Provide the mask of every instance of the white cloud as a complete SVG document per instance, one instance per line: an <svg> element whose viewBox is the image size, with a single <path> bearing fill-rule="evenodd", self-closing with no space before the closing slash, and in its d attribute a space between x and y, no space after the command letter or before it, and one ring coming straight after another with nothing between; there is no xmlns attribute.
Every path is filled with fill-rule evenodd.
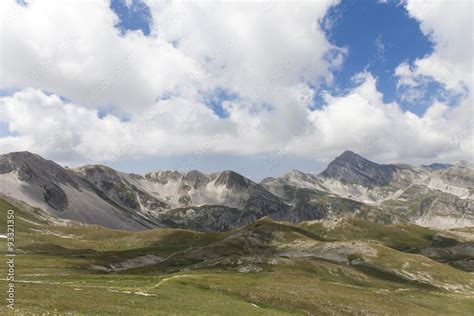
<svg viewBox="0 0 474 316"><path fill-rule="evenodd" d="M421 117L409 112L405 112L395 103L385 104L382 95L376 88L375 78L366 72L362 83L348 94L340 97L327 97L328 106L312 113L317 131L319 147L314 149L320 154L330 158L347 148L381 161L401 161L415 158L432 158L438 153L448 148L450 153L457 157L467 155L458 148L452 148L449 135L446 131L446 125L449 125L440 109L436 112L434 108Z"/></svg>
<svg viewBox="0 0 474 316"><path fill-rule="evenodd" d="M326 106L312 111L309 106L319 83L324 80L330 83L333 69L339 67L346 52L330 44L317 22L323 18L331 2L263 2L259 4L228 2L149 2L154 22L149 38L138 32L129 32L122 37L114 25L118 18L102 2L76 1L71 3L36 1L20 11L14 1L1 1L0 11L18 13L2 27L1 89L15 87L20 90L12 96L0 98L0 120L6 122L12 135L0 138L0 152L27 150L65 161L100 162L147 156L168 156L192 153L203 146L209 154L251 155L282 152L286 154L323 160L331 158L348 148L382 161L397 161L411 159L432 159L442 152L444 160L468 158L472 155L472 122L467 114L472 110L469 95L455 109L438 102L434 104L421 116L402 111L396 103L385 104L371 73L358 74L358 85L343 96L326 95ZM470 90L472 81L459 66L469 62L464 53L457 53L458 36L454 37L454 47L443 49L451 44L448 30L437 32L438 24L421 20L423 30L438 42L434 54L418 61L413 65L401 64L397 70L401 85L419 87L421 76L431 76L455 90L466 84ZM234 93L236 97L222 103L226 118L219 117L205 103L205 97L218 88ZM126 113L127 121L111 113L101 118L97 109L103 106L116 107L116 112ZM438 71L441 64L454 66L456 73ZM59 95L72 101L66 103Z"/></svg>
<svg viewBox="0 0 474 316"><path fill-rule="evenodd" d="M401 64L396 71L396 75L400 77L400 85L417 85L420 78L427 76L445 85L447 89L457 92L465 92L466 87L472 90L474 81L473 62L472 56L474 40L472 22L473 2L468 0L453 1L426 1L408 0L406 4L406 9L411 16L419 21L422 32L431 39L434 45L434 52L430 55L416 60L411 66L405 63Z"/></svg>
<svg viewBox="0 0 474 316"><path fill-rule="evenodd" d="M228 1L216 2L174 2L164 5L150 0L154 22L154 32L158 38L168 42L175 42L178 50L191 57L208 72L207 84L211 86L222 86L238 93L243 97L276 104L281 95L278 90L304 81L317 85L321 79L330 80L332 67L337 67L341 62L340 56L344 51L330 44L319 27L318 20L323 18L327 10L335 1L301 2L232 2ZM332 57L328 60L327 55L332 52Z"/></svg>
<svg viewBox="0 0 474 316"><path fill-rule="evenodd" d="M21 136L17 137L0 138L0 147L3 152L14 150L28 150L44 154L53 153L57 157L68 159L79 157L83 159L88 155L93 159L100 155L113 150L117 140L127 141L123 123L117 118L110 115L100 119L96 111L71 104L64 104L62 100L55 95L48 96L40 91L31 88L16 93L11 97L5 97L0 100L0 108L3 119L7 121L11 132Z"/></svg>
<svg viewBox="0 0 474 316"><path fill-rule="evenodd" d="M150 6L153 17L152 36L146 37L140 32L127 32L123 37L114 26L119 20L104 1L75 1L71 3L59 2L53 0L35 1L23 8L11 0L1 2L0 9L6 21L3 25L1 43L4 48L0 66L2 71L1 87L33 87L65 96L77 103L88 107L115 106L125 113L136 113L150 106L160 97L166 94L177 94L196 99L198 90L205 93L218 87L234 91L243 97L278 104L280 87L287 88L304 81L316 84L321 80L330 80L331 68L339 65L341 61L339 50L327 41L323 32L319 28L318 21L334 1L299 3L284 2L280 3L183 2L151 1ZM328 52L333 52L331 58L327 58ZM15 12L14 18L8 18Z"/></svg>
<svg viewBox="0 0 474 316"><path fill-rule="evenodd" d="M416 99L417 94L424 89L426 84L430 79L440 83L446 88L447 92L453 95L463 95L460 104L453 108L445 111L446 123L443 130L450 138L452 147L461 148L465 158L473 160L474 154L473 142L474 110L473 98L474 84L474 66L472 57L474 41L472 22L473 2L468 0L453 1L427 1L407 0L404 5L411 16L419 21L422 32L431 39L434 45L434 50L432 54L416 60L411 66L404 62L396 68L395 75L399 77L399 87L406 87L404 99ZM445 158L450 157L453 153L448 150L437 154ZM424 116L433 112L433 108L439 108L441 105L434 103Z"/></svg>
<svg viewBox="0 0 474 316"><path fill-rule="evenodd" d="M435 104L421 117L409 112L403 112L397 104L384 104L381 93L376 90L375 79L368 73L360 75L362 82L347 95L337 97L327 96L327 106L317 110L283 108L275 111L259 109L256 113L238 103L229 102L230 116L226 119L221 119L206 106L180 98L160 101L142 113L125 122L112 115L99 118L97 111L61 101L56 95L49 96L38 90L28 89L1 99L0 106L12 132L22 136L16 137L0 138L0 151L21 150L28 149L42 154L55 155L60 159L72 157L81 161L104 161L144 156L166 156L191 153L207 143L206 150L211 154L252 155L285 150L285 154L295 154L306 158L328 159L348 148L365 155L385 161L403 160L407 157L430 157L444 151L449 158L458 159L468 156L472 149L469 145L471 126L453 126L450 119L456 112L443 104ZM302 92L296 91L295 97Z"/></svg>
<svg viewBox="0 0 474 316"><path fill-rule="evenodd" d="M157 38L147 38L139 32L129 32L123 37L114 26L119 20L109 8L106 1L77 1L69 2L49 0L41 1L33 1L26 7L20 7L14 0L0 1L0 10L3 20L1 34L2 57L0 67L2 74L0 87L33 87L65 96L78 103L90 107L114 105L124 112L134 112L142 110L151 104L163 93L174 88L186 79L189 74L199 70L199 66L190 58L173 48L171 44Z"/></svg>

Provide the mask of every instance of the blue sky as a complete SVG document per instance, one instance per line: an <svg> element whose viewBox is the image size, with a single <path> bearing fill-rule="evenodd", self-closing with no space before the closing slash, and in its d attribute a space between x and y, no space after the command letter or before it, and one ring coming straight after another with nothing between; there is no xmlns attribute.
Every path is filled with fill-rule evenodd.
<svg viewBox="0 0 474 316"><path fill-rule="evenodd" d="M335 73L336 87L344 91L351 85L351 77L360 72L366 70L372 73L377 79L377 88L383 93L385 103L397 101L404 105L401 99L397 96L396 79L393 75L396 67L403 62L411 62L418 58L421 58L431 53L434 45L422 33L418 22L409 16L405 8L394 1L386 3L378 3L374 1L361 1L347 0L332 9L326 18L334 21L332 27L326 31L331 42L341 47L347 47L349 52L341 70ZM417 107L417 114L422 114L425 108Z"/></svg>
<svg viewBox="0 0 474 316"><path fill-rule="evenodd" d="M130 30L140 30L146 35L150 35L150 23L152 23L151 14L147 5L142 2L138 0L131 0L129 4L124 1L126 0L112 0L110 4L111 9L116 13L120 20L116 27L122 32L126 32Z"/></svg>

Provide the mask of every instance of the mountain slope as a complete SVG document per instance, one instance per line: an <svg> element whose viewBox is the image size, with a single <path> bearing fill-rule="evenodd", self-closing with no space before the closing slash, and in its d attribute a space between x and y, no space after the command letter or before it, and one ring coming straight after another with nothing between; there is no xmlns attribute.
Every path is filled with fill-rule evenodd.
<svg viewBox="0 0 474 316"><path fill-rule="evenodd" d="M144 179L140 180L138 185L155 195L159 196L173 207L199 206L208 205L218 205L240 209L251 207L254 199L264 200L276 207L283 204L281 200L256 183L233 171L228 170L218 173L204 174L198 171L192 171L184 173L164 171L166 172L155 172L145 175Z"/></svg>
<svg viewBox="0 0 474 316"><path fill-rule="evenodd" d="M17 152L0 156L0 185L1 193L23 201L34 207L38 207L60 218L76 220L86 223L97 224L112 228L133 229L145 229L156 225L147 220L99 195L96 187L71 171L63 168L54 162L46 160L37 155L27 152Z"/></svg>
<svg viewBox="0 0 474 316"><path fill-rule="evenodd" d="M170 208L168 204L154 196L134 185L133 182L144 178L140 175L120 173L108 167L99 165L87 165L73 170L83 178L95 186L99 190L109 199L119 204L124 207L138 212L145 217L152 217L160 210Z"/></svg>

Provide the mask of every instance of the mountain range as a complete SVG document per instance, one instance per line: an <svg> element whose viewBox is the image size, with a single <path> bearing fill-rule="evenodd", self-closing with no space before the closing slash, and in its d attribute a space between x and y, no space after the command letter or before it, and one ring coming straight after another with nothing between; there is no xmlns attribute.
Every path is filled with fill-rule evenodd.
<svg viewBox="0 0 474 316"><path fill-rule="evenodd" d="M412 166L404 164L378 164L350 151L345 151L331 162L324 171L317 175L293 170L280 177L266 178L259 183L230 170L214 173L166 171L153 172L143 175L123 173L102 165L89 165L77 168L65 168L56 163L29 152L17 152L0 155L0 194L40 209L57 218L125 230L144 230L158 227L183 228L204 231L225 231L253 223L265 216L275 220L297 223L304 221L350 217L370 220L377 223L389 224L398 223L414 223L421 226L448 228L474 226L474 167L466 162Z"/></svg>
<svg viewBox="0 0 474 316"><path fill-rule="evenodd" d="M12 222L9 214L14 214L15 314L50 314L147 315L158 312L165 315L388 315L472 315L474 287L473 167L465 162L419 166L374 163L348 150L333 161L318 175L293 170L278 178L267 178L257 183L233 171L213 173L162 171L140 175L123 173L101 165L66 168L27 151L0 155L0 209L13 212L0 211L0 256L10 256L11 232L6 229ZM7 294L10 267L0 268L0 290ZM11 315L5 304L0 314Z"/></svg>

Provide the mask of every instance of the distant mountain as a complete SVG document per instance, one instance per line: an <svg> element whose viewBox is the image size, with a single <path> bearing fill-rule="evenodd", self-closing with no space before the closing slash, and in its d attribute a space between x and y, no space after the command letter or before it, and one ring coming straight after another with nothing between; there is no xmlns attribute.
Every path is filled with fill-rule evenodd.
<svg viewBox="0 0 474 316"><path fill-rule="evenodd" d="M138 211L151 211L168 208L171 207L170 206L132 183L143 178L142 176L138 175L120 173L108 167L99 165L90 165L74 169L73 171L91 184L104 195L109 199L122 206L128 209L132 209Z"/></svg>
<svg viewBox="0 0 474 316"><path fill-rule="evenodd" d="M452 164L434 163L433 163L429 165L424 165L420 166L422 167L429 170L433 171L438 170L445 169L449 168L453 166Z"/></svg>
<svg viewBox="0 0 474 316"><path fill-rule="evenodd" d="M195 170L183 173L175 171L162 171L149 173L144 176L132 174L121 173L107 167L94 165L77 168L76 172L93 184L107 197L126 208L133 210L144 217L154 219L167 226L172 227L192 228L202 230L225 230L250 223L263 216L271 216L277 219L286 218L289 207L282 199L272 194L260 185L237 173L229 170L218 173L205 174Z"/></svg>
<svg viewBox="0 0 474 316"><path fill-rule="evenodd" d="M136 230L156 227L157 222L143 218L109 199L94 185L70 170L62 167L52 161L46 160L38 155L27 152L15 152L0 156L0 187L1 193L23 201L31 206L43 209L60 218L76 220L92 224L97 224L112 228L119 228Z"/></svg>
<svg viewBox="0 0 474 316"><path fill-rule="evenodd" d="M159 171L141 175L123 173L101 165L89 165L70 170L29 152L20 152L0 155L0 193L39 208L59 218L68 219L120 229L139 230L156 227L189 228L204 231L223 231L249 224L264 216L296 223L309 220L348 217L356 217L380 223L413 223L440 228L474 226L474 171L468 163L439 164L417 167L406 165L378 164L350 151L346 151L332 161L320 175L309 174L294 170L281 177L264 179L261 183L257 183L231 170L206 174L196 170L187 172Z"/></svg>
<svg viewBox="0 0 474 316"><path fill-rule="evenodd" d="M381 165L368 160L357 154L351 151L345 151L328 165L328 166L320 175L321 177L334 179L346 184L356 184L371 188L377 186L383 186L387 185L392 181L394 173L399 169L394 165Z"/></svg>
<svg viewBox="0 0 474 316"><path fill-rule="evenodd" d="M96 224L115 229L140 230L162 226L192 228L203 230L226 230L250 223L265 215L277 219L287 219L291 207L279 197L267 191L264 187L237 173L230 170L206 175L198 171L192 171L184 173L173 171L154 172L144 175L122 173L102 165L90 165L72 169L64 168L54 162L46 160L39 156L28 152L17 152L0 156L0 193L46 211L59 218L75 220L90 224Z"/></svg>
<svg viewBox="0 0 474 316"><path fill-rule="evenodd" d="M326 194L333 198L329 205L334 204L335 196L359 202L366 206L364 210L360 205L355 211L357 217L388 223L403 223L410 222L425 226L444 228L474 226L474 170L466 163L449 165L445 164L434 164L428 166L416 167L408 165L383 165L372 162L350 151L346 151L328 165L327 169L318 175L306 174L299 172L291 172L280 178L268 178L261 182L270 191L280 196L288 198L289 192L312 192L312 196ZM313 205L317 199L311 198Z"/></svg>
<svg viewBox="0 0 474 316"><path fill-rule="evenodd" d="M256 198L264 200L271 201L276 204L282 204L281 200L253 181L231 170L217 173L205 174L198 171L192 171L184 173L165 171L148 173L142 178L136 178L134 182L137 186L152 193L154 195L160 198L172 207L178 207L212 205L221 205L240 209L249 205L249 201Z"/></svg>

